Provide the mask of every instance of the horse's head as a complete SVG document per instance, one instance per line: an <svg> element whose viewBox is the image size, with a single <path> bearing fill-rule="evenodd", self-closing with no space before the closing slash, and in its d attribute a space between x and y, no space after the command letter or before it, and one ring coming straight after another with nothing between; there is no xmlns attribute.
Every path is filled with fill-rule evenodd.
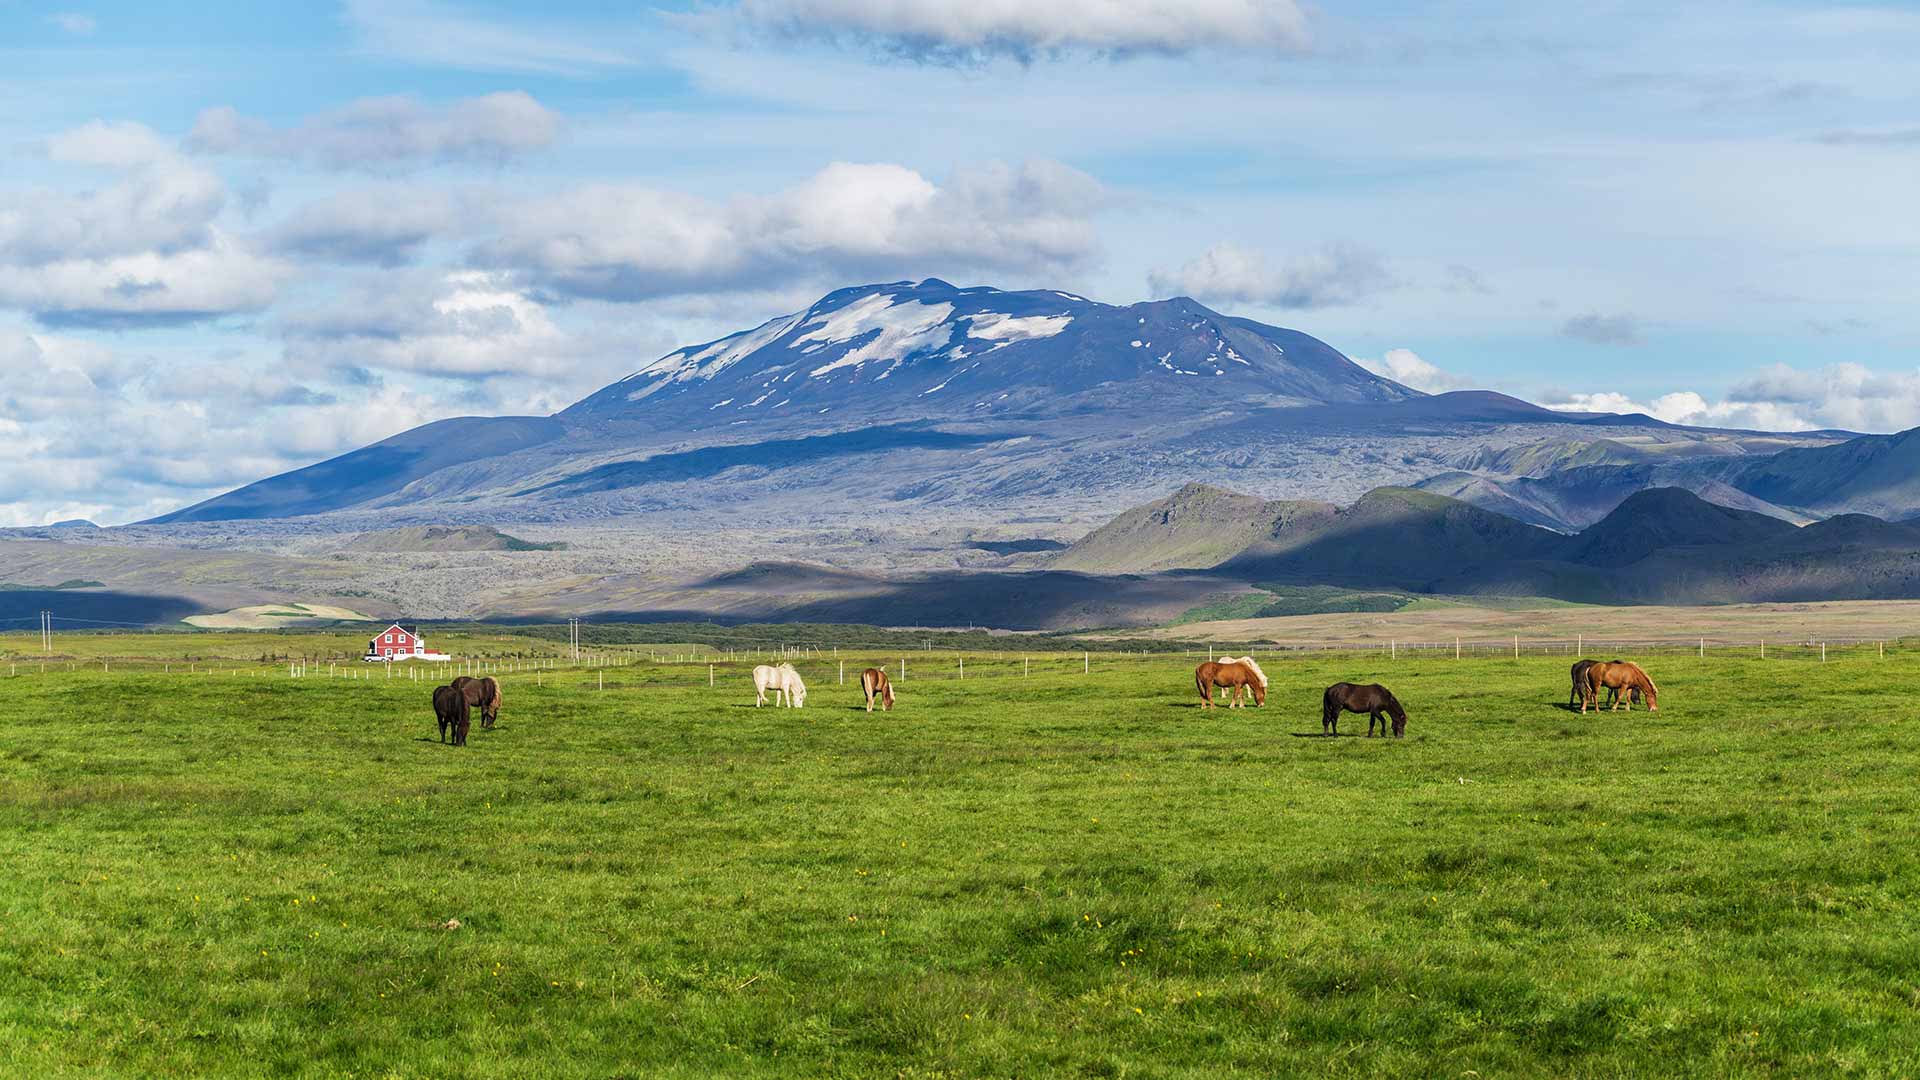
<svg viewBox="0 0 1920 1080"><path fill-rule="evenodd" d="M1392 729L1394 737L1398 738L1403 737L1407 721L1407 715L1405 710L1398 701L1390 699L1388 713L1392 721Z"/></svg>
<svg viewBox="0 0 1920 1080"><path fill-rule="evenodd" d="M1266 686L1264 680L1256 680L1250 684L1252 689L1254 699L1256 706L1264 706L1266 694Z"/></svg>

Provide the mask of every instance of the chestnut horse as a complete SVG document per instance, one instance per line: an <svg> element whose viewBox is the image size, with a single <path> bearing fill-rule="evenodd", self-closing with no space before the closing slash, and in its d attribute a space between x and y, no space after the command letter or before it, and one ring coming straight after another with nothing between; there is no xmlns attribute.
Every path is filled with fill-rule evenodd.
<svg viewBox="0 0 1920 1080"><path fill-rule="evenodd" d="M433 691L432 700L437 719L441 742L447 742L451 733L452 746L466 745L470 721L470 708L463 693L451 686L440 686Z"/></svg>
<svg viewBox="0 0 1920 1080"><path fill-rule="evenodd" d="M1331 736L1337 735L1337 720L1342 711L1369 714L1368 738L1372 737L1377 722L1382 736L1386 735L1388 728L1383 712L1392 718L1392 733L1395 738L1403 737L1407 717L1404 709L1391 692L1379 684L1359 685L1342 682L1329 687L1323 695L1323 734Z"/></svg>
<svg viewBox="0 0 1920 1080"><path fill-rule="evenodd" d="M469 706L481 708L481 727L489 730L495 726L502 702L502 696L498 682L491 677L458 676L450 682L450 686L462 692Z"/></svg>
<svg viewBox="0 0 1920 1080"><path fill-rule="evenodd" d="M861 685L866 703L866 709L869 713L873 712L877 700L881 701L885 711L891 711L894 705L895 697L891 683L885 671L878 668L869 668L861 673Z"/></svg>
<svg viewBox="0 0 1920 1080"><path fill-rule="evenodd" d="M1568 707L1570 710L1577 706L1584 697L1586 690L1586 673L1597 661L1585 659L1574 663L1570 669L1571 685ZM1616 704L1619 694L1618 688L1608 687L1608 705ZM1636 689L1628 691L1637 699L1640 694ZM1616 660L1610 663L1622 663Z"/></svg>
<svg viewBox="0 0 1920 1080"><path fill-rule="evenodd" d="M1649 712L1658 710L1658 688L1644 670L1632 662L1594 662L1586 671L1587 680L1581 704L1581 713L1585 713L1590 706L1598 709L1598 696L1602 687L1626 693L1621 694L1627 709L1631 711L1634 690L1646 702ZM1611 709L1616 712L1621 706L1622 700L1616 699Z"/></svg>
<svg viewBox="0 0 1920 1080"><path fill-rule="evenodd" d="M1196 668L1195 679L1204 707L1211 708L1215 704L1211 691L1216 687L1229 690L1229 707L1244 707L1244 695L1250 688L1256 705L1263 706L1266 694L1267 680L1263 672L1251 657L1229 658L1219 661L1204 662Z"/></svg>

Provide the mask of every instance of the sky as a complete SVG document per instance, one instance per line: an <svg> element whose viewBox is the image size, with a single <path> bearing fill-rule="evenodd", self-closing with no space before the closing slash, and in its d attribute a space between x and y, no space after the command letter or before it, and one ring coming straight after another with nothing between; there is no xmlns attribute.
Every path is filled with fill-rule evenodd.
<svg viewBox="0 0 1920 1080"><path fill-rule="evenodd" d="M1388 0L711 0L653 3L42 4L0 1L0 526L137 520L452 415L549 414L671 349L750 327L849 284L938 277L963 285L1058 288L1116 304L1188 294L1219 310L1313 333L1368 366L1423 390L1491 387L1554 406L1631 411L1715 426L1886 432L1920 425L1920 93L1920 8L1797 3L1588 3L1572 18L1557 4Z"/></svg>

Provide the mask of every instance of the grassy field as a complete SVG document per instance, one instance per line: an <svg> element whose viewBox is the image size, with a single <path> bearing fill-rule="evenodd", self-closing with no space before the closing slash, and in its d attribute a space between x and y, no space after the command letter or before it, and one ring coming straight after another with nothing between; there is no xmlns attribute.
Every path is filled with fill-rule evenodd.
<svg viewBox="0 0 1920 1080"><path fill-rule="evenodd" d="M867 715L828 659L800 662L813 690L805 710L752 709L747 665L665 664L507 676L503 722L460 751L437 744L421 686L399 680L287 679L285 665L236 665L215 676L84 664L0 681L0 1076L590 1077L627 1076L1910 1076L1920 1072L1920 802L1911 701L1920 655L1867 648L1810 660L1652 656L1662 711L1580 716L1565 710L1566 660L1308 656L1274 661L1265 710L1198 711L1183 657L1077 657L1013 660L911 654L897 712ZM1335 679L1384 680L1410 707L1406 740L1319 739L1318 691ZM258 653L268 636L121 637L117 654Z"/></svg>

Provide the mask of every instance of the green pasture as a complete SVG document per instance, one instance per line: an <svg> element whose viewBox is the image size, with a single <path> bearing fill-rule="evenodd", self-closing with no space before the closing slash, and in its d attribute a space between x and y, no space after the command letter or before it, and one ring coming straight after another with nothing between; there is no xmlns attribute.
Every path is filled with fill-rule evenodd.
<svg viewBox="0 0 1920 1080"><path fill-rule="evenodd" d="M1569 713L1565 656L1319 655L1274 658L1265 709L1201 711L1186 656L967 655L909 653L897 711L869 715L837 673L904 654L796 659L812 690L805 710L753 709L748 662L661 662L626 648L618 666L505 670L502 724L458 750L437 743L423 683L256 660L277 641L319 645L340 635L178 634L62 641L79 659L36 667L37 638L6 637L0 664L0 1076L574 1077L1909 1076L1920 1072L1920 734L1913 705L1920 656L1902 650L1645 656L1663 692L1660 713ZM1387 682L1411 711L1407 739L1319 738L1319 690L1339 679ZM492 664L559 657L555 643L496 635ZM227 665L182 673L177 660L224 651Z"/></svg>

